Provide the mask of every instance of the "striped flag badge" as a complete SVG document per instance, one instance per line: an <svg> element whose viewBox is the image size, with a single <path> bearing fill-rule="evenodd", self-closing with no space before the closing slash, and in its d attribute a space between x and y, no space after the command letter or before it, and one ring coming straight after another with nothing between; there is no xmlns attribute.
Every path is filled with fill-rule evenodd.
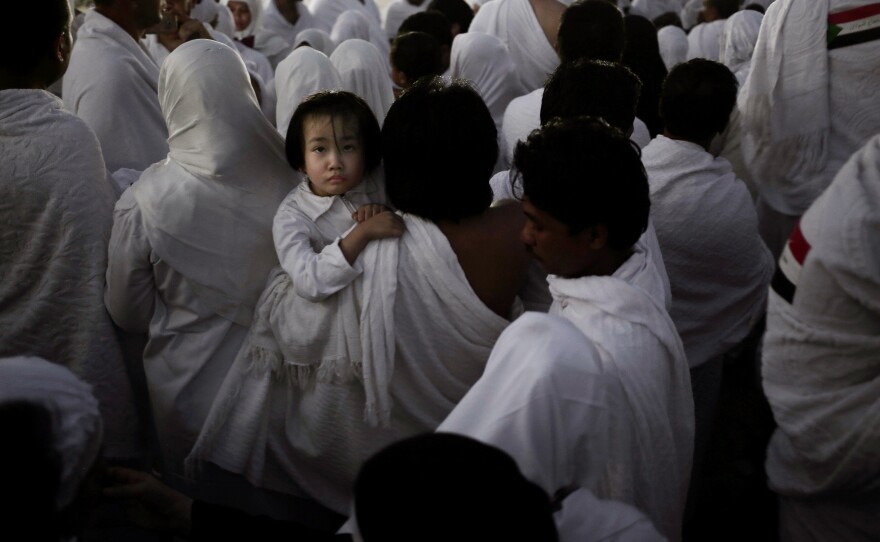
<svg viewBox="0 0 880 542"><path fill-rule="evenodd" d="M803 234L799 223L792 233L779 260L778 266L771 283L771 288L781 297L792 304L804 262L811 248Z"/></svg>
<svg viewBox="0 0 880 542"><path fill-rule="evenodd" d="M828 16L827 39L827 49L833 49L880 39L880 3L875 3L832 14Z"/></svg>

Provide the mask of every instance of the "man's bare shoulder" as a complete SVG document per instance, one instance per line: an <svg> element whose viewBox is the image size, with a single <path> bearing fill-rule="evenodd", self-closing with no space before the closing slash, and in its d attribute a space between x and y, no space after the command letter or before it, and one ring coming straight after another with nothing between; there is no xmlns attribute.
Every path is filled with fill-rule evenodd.
<svg viewBox="0 0 880 542"><path fill-rule="evenodd" d="M566 8L566 6L557 0L529 0L537 19L544 33L551 45L555 48L556 44L558 29L562 15Z"/></svg>

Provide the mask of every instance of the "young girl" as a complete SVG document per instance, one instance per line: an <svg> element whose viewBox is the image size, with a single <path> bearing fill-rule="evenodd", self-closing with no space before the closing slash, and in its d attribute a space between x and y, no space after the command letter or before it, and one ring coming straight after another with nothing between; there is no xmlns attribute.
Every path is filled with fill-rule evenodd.
<svg viewBox="0 0 880 542"><path fill-rule="evenodd" d="M385 198L384 188L379 180L370 175L378 168L380 160L380 129L371 109L362 99L351 93L342 91L324 91L306 98L295 111L287 133L286 152L290 166L304 173L306 178L281 203L274 219L273 234L277 254L282 268L290 277L296 294L311 301L321 301L349 284L363 271L356 259L371 240L401 236L405 230L402 219L383 205Z"/></svg>

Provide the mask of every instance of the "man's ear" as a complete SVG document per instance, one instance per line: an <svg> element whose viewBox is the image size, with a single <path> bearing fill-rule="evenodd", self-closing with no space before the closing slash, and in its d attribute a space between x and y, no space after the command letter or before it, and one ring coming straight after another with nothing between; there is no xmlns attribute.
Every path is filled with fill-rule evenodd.
<svg viewBox="0 0 880 542"><path fill-rule="evenodd" d="M608 242L608 228L603 224L601 223L591 227L586 230L591 250L599 250L607 246Z"/></svg>

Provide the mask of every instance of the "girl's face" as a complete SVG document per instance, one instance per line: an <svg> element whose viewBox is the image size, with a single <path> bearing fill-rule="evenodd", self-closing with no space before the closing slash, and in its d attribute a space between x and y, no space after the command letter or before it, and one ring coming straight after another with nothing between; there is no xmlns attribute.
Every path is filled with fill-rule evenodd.
<svg viewBox="0 0 880 542"><path fill-rule="evenodd" d="M239 32L243 31L250 25L252 16L248 4L242 1L228 1L228 7L232 14L236 29Z"/></svg>
<svg viewBox="0 0 880 542"><path fill-rule="evenodd" d="M304 136L304 172L308 177L313 193L319 196L331 196L343 194L360 184L363 178L365 166L363 146L358 133L356 120L352 118L334 117L327 115L305 117L303 126Z"/></svg>

